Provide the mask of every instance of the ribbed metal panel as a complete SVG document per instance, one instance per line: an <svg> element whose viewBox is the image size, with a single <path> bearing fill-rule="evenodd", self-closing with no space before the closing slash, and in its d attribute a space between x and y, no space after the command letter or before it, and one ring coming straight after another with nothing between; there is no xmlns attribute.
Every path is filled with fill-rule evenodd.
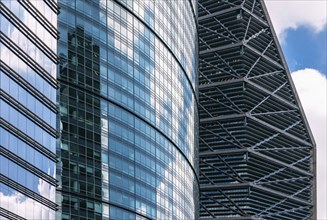
<svg viewBox="0 0 327 220"><path fill-rule="evenodd" d="M259 0L199 0L198 10L199 16L199 78L200 150L200 181L201 187L200 214L201 218L219 219L314 219L316 214L315 207L315 144L293 84L287 66L263 1Z"/></svg>

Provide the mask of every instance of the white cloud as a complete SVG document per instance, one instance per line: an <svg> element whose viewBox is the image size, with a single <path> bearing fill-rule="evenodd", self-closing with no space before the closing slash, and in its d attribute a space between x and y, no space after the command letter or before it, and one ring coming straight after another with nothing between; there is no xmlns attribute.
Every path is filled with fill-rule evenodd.
<svg viewBox="0 0 327 220"><path fill-rule="evenodd" d="M0 207L9 210L15 214L28 219L36 219L34 220L44 219L55 220L55 211L24 195L16 191L5 185L0 183ZM38 188L39 194L52 201L55 201L55 187L49 185L45 180L39 179ZM1 220L1 215L0 218Z"/></svg>
<svg viewBox="0 0 327 220"><path fill-rule="evenodd" d="M313 31L318 32L324 29L326 25L327 21L327 0L265 0L266 5L268 10L277 35L282 43L283 43L286 36L286 30L290 28L292 29L296 29L300 26L310 27Z"/></svg>
<svg viewBox="0 0 327 220"><path fill-rule="evenodd" d="M327 80L325 76L318 71L314 69L303 69L292 73L292 77L308 120L316 142L317 150L317 199L318 219L327 219L326 203L327 187L327 177L326 170L327 166L326 162L327 150L327 140L326 136L327 132Z"/></svg>

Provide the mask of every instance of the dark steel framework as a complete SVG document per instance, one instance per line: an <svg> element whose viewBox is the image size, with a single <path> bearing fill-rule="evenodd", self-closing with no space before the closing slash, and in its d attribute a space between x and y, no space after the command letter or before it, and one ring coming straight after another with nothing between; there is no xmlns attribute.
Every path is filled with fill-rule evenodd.
<svg viewBox="0 0 327 220"><path fill-rule="evenodd" d="M200 182L201 186L200 213L200 218L224 219L314 219L316 215L315 200L315 143L297 95L287 66L263 1L259 0L199 0L198 10L199 14L198 24L199 32L199 79L200 147Z"/></svg>

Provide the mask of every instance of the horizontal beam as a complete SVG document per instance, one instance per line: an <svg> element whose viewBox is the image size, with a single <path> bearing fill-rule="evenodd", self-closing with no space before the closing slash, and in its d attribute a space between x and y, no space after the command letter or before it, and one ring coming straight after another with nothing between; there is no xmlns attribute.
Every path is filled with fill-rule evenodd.
<svg viewBox="0 0 327 220"><path fill-rule="evenodd" d="M225 115L214 117L200 119L200 123L207 123L223 120L232 119L239 118L243 118L247 116L245 113L240 113L242 114L233 114Z"/></svg>
<svg viewBox="0 0 327 220"><path fill-rule="evenodd" d="M277 100L290 107L297 110L298 108L298 106L286 100L278 95L275 94L261 86L251 81L246 78L239 78L241 79L237 79L227 80L222 82L218 82L207 84L205 84L199 85L199 90L208 89L212 87L217 87L225 85L238 83L240 82L244 82L269 95L277 99Z"/></svg>
<svg viewBox="0 0 327 220"><path fill-rule="evenodd" d="M248 182L244 183L236 183L218 184L213 185L211 184L205 184L207 185L201 184L201 191L203 194L204 190L206 192L213 191L217 191L217 189L236 189L249 187L252 185Z"/></svg>
<svg viewBox="0 0 327 220"><path fill-rule="evenodd" d="M292 139L297 142L303 144L307 146L312 146L312 144L287 132L272 125L255 117L248 113L242 113L240 114L233 114L220 116L201 119L200 118L200 123L209 123L217 121L227 120L230 119L241 118L246 117L264 126L281 134L289 138L290 139Z"/></svg>
<svg viewBox="0 0 327 220"><path fill-rule="evenodd" d="M199 155L200 158L205 158L218 155L232 155L234 154L245 153L249 151L245 148L243 149L238 149L224 150L220 150L204 152L200 152Z"/></svg>
<svg viewBox="0 0 327 220"><path fill-rule="evenodd" d="M253 216L249 216L239 217L232 216L234 217L225 217L209 218L204 218L202 219L209 220L260 220L261 218Z"/></svg>
<svg viewBox="0 0 327 220"><path fill-rule="evenodd" d="M218 52L219 51L228 49L241 46L243 45L243 42L240 42L238 43L225 45L223 46L213 48L205 50L201 50L199 53L200 56L203 55L210 53Z"/></svg>
<svg viewBox="0 0 327 220"><path fill-rule="evenodd" d="M222 184L208 185L210 184L202 185L201 186L201 192L205 194L204 192L217 191L219 189L237 189L249 187L252 188L262 191L266 194L269 193L269 194L290 200L291 200L304 205L312 205L312 204L302 199L296 198L287 194L283 193L273 190L269 189L265 187L259 186L249 182L245 183L238 183Z"/></svg>
<svg viewBox="0 0 327 220"><path fill-rule="evenodd" d="M228 9L217 11L219 12L210 13L210 14L198 17L198 21L199 23L204 20L214 17L228 13L236 10L240 10L242 8L241 5L239 5Z"/></svg>
<svg viewBox="0 0 327 220"><path fill-rule="evenodd" d="M290 165L279 160L275 159L271 157L255 151L249 148L245 148L243 149L223 150L214 151L210 152L200 152L199 155L200 158L216 157L218 156L216 155L233 155L243 153L247 153L247 152L252 154L271 163L284 167L288 167L287 168L300 174L303 175L311 177L312 175L311 173L301 169L292 165Z"/></svg>
<svg viewBox="0 0 327 220"><path fill-rule="evenodd" d="M206 84L200 84L198 88L199 88L199 90L203 89L207 89L212 87L216 87L226 85L233 84L237 83L244 82L244 78L241 78L237 79L233 79L219 82L215 82Z"/></svg>

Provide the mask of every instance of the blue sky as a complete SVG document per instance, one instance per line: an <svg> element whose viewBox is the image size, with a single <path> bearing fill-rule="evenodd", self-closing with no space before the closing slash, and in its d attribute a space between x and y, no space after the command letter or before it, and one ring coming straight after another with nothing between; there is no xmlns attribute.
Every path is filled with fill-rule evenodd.
<svg viewBox="0 0 327 220"><path fill-rule="evenodd" d="M307 68L317 69L318 70L325 75L327 74L327 68L326 63L327 59L326 55L327 47L326 43L327 35L327 29L326 25L321 32L315 33L311 28L300 26L296 30L292 29L286 30L286 35L285 42L281 45L290 70L291 72L302 69Z"/></svg>
<svg viewBox="0 0 327 220"><path fill-rule="evenodd" d="M289 67L291 75L304 110L316 143L317 155L317 219L322 220L327 220L327 197L327 165L326 161L327 155L327 80L327 59L326 55L327 51L327 0L265 0L266 5Z"/></svg>

